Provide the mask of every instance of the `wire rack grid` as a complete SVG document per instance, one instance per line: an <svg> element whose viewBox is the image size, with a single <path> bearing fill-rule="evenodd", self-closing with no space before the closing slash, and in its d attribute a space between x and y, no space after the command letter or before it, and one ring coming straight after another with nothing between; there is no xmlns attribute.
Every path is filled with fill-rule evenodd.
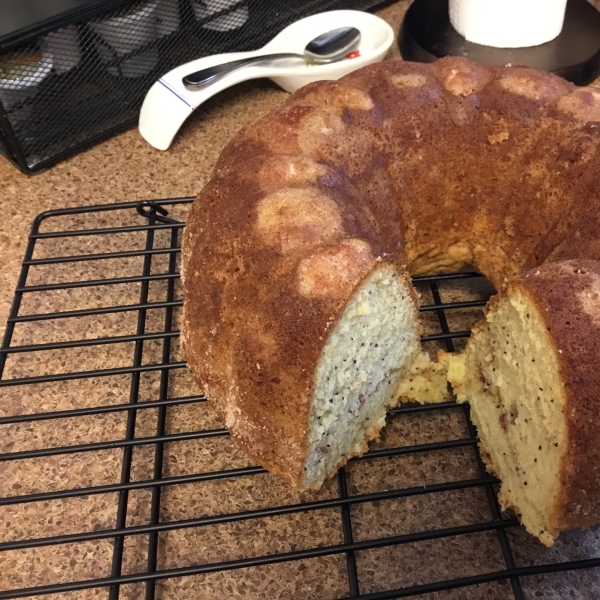
<svg viewBox="0 0 600 600"><path fill-rule="evenodd" d="M300 493L288 489L240 453L192 380L179 349L180 282L178 272L181 230L191 198L48 211L34 221L0 356L0 599L47 596L54 598L276 598L380 600L409 597L436 599L517 598L599 598L600 534L597 529L565 534L552 550L544 549L521 529L513 515L501 512L496 499L496 480L484 471L466 404L405 405L390 411L385 432L363 457L354 459L318 492ZM414 278L422 301L426 345L452 351L463 343L492 289L476 272L456 275Z"/></svg>

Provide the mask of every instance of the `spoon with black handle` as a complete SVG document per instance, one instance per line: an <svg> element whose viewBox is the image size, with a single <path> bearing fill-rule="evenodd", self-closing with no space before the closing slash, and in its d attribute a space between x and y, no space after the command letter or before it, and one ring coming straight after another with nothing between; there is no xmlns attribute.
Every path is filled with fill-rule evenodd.
<svg viewBox="0 0 600 600"><path fill-rule="evenodd" d="M238 68L261 61L298 57L317 64L328 64L342 59L356 48L360 41L361 35L359 29L352 27L345 27L328 31L315 38L306 46L303 54L293 53L279 53L257 56L236 60L205 68L185 76L182 80L185 87L191 90L203 88Z"/></svg>

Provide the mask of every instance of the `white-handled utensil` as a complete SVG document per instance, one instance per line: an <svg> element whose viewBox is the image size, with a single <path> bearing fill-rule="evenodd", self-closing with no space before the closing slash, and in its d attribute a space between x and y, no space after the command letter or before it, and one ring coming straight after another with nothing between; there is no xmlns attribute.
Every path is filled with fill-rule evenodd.
<svg viewBox="0 0 600 600"><path fill-rule="evenodd" d="M285 58L296 58L306 62L318 64L327 64L341 60L345 58L359 46L361 34L356 27L344 27L322 33L308 43L302 54L290 52L261 54L247 58L224 62L217 65L199 70L183 77L183 83L186 88L194 90L213 83L218 79L227 75L235 70L257 62L279 60Z"/></svg>
<svg viewBox="0 0 600 600"><path fill-rule="evenodd" d="M316 14L300 20L288 26L263 47L256 51L229 53L204 57L177 67L159 79L148 92L141 109L139 121L139 131L143 138L154 147L161 150L168 149L181 126L193 111L209 98L230 86L251 79L268 77L285 90L291 92L313 81L338 78L365 65L380 61L384 58L393 42L393 31L389 24L372 14L358 11L341 10ZM183 82L184 77L201 70L234 60L244 59L272 53L287 53L302 54L308 43L321 33L341 28L357 28L362 35L355 56L327 64L313 64L293 57L251 64L235 70L198 89L187 89Z"/></svg>

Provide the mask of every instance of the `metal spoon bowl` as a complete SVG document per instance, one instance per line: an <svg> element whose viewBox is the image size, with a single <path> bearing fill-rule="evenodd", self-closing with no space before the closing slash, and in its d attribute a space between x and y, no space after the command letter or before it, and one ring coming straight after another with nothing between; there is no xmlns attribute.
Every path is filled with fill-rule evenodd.
<svg viewBox="0 0 600 600"><path fill-rule="evenodd" d="M301 58L317 64L327 64L341 60L349 53L356 49L361 39L361 32L356 27L344 27L324 32L309 42L305 48L303 54L293 53L278 53L255 56L219 64L192 73L182 78L183 85L188 89L195 90L203 88L239 68L262 61L270 61L285 58Z"/></svg>

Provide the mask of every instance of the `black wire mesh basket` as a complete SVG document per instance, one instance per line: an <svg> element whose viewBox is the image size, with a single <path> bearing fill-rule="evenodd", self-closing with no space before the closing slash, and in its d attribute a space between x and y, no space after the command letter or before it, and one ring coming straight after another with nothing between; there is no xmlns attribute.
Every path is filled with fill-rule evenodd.
<svg viewBox="0 0 600 600"><path fill-rule="evenodd" d="M192 379L179 350L180 281L179 276L180 236L191 198L48 211L34 222L0 354L0 598L163 599L273 598L306 600L419 598L423 600L600 599L600 529L565 532L550 550L524 532L512 514L501 512L496 500L496 480L484 470L466 404L405 405L390 411L385 431L364 456L354 459L318 492L295 492L252 463L237 448ZM461 349L492 290L486 279L472 272L416 279L425 331L423 344L432 351Z"/></svg>
<svg viewBox="0 0 600 600"><path fill-rule="evenodd" d="M175 67L191 60L216 53L253 50L262 46L287 25L304 16L335 9L371 10L387 3L380 0L304 0L293 3L282 0L132 0L113 1L105 0L66 13L34 29L0 39L0 152L26 174L41 170L120 131L137 123L140 108L146 93L158 78Z"/></svg>

